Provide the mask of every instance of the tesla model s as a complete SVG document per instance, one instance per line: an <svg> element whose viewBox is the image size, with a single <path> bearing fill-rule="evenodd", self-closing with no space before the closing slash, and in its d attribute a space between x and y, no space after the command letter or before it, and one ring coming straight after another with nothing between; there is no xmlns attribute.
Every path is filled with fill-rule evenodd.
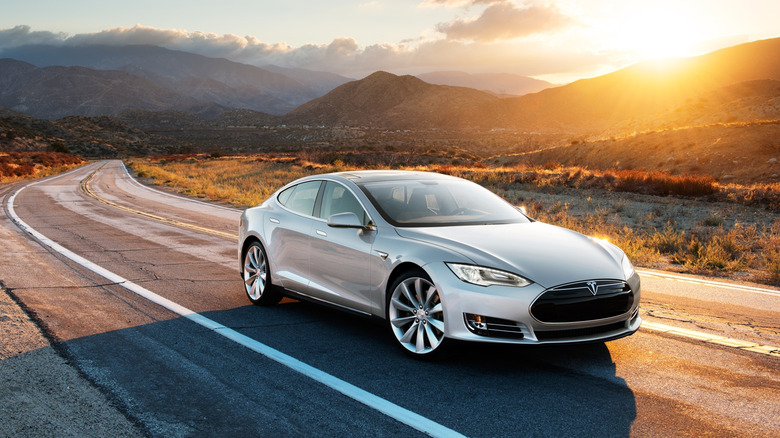
<svg viewBox="0 0 780 438"><path fill-rule="evenodd" d="M434 173L406 171L357 171L309 176L286 185L261 204L246 210L240 219L238 253L241 274L249 301L259 305L275 305L285 295L383 319L392 340L405 352L416 357L431 357L456 340L516 344L546 344L606 341L630 335L639 328L640 280L626 254L613 244L528 218L522 211L478 184L456 177Z"/></svg>

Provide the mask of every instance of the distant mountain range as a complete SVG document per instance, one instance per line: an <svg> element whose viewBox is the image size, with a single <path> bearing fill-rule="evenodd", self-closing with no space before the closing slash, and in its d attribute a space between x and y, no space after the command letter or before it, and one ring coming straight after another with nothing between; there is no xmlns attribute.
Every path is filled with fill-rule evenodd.
<svg viewBox="0 0 780 438"><path fill-rule="evenodd" d="M234 62L149 46L110 47L106 46L71 47L30 46L1 53L14 59L0 59L0 105L40 118L55 119L70 115L115 115L133 127L188 126L229 113L219 124L260 125L280 124L372 127L402 129L499 129L576 136L620 130L642 130L654 124L703 123L753 117L760 113L767 117L780 113L776 102L780 93L773 81L780 81L780 38L739 45L694 58L644 62L610 74L515 97L499 97L494 90L482 91L469 87L433 84L428 82L467 83L484 90L486 79L517 94L525 86L546 87L550 84L501 75L507 82L503 86L498 76L479 76L448 72L413 77L378 72L355 82L337 75L276 67L260 68ZM729 109L739 109L739 114L729 114ZM518 88L508 89L510 83L516 83Z"/></svg>
<svg viewBox="0 0 780 438"><path fill-rule="evenodd" d="M645 62L599 77L516 97L499 98L490 93L459 87L432 85L412 76L397 76L380 72L363 79L342 85L324 96L300 106L282 119L290 123L337 124L360 126L455 128L505 129L571 135L602 132L619 126L625 131L633 122L638 130L646 129L649 123L705 123L749 118L762 110L767 117L780 115L778 104L780 90L769 82L753 85L754 81L780 81L780 38L739 45L694 58ZM740 114L729 114L729 109L745 108Z"/></svg>
<svg viewBox="0 0 780 438"><path fill-rule="evenodd" d="M0 95L0 105L19 110L38 117L49 118L61 117L63 112L75 115L115 114L129 107L140 109L177 109L191 112L193 105L218 107L199 111L204 115L211 116L228 108L244 108L276 115L284 114L303 103L320 96L351 79L328 73L272 67L266 69L230 61L152 46L86 46L60 47L37 45L4 50L0 56L8 59L0 69L0 76L7 76L19 71L20 67L9 65L9 59L25 62L43 70L38 72L24 66L25 74L34 74L36 80L58 76L58 83L51 83L51 91L68 99L60 100L58 110L33 105L25 94L31 82L26 80L21 83L7 81ZM71 76L87 80L92 76L99 82L104 82L108 71L112 71L112 90L137 97L130 102L101 95L78 80L71 80ZM46 91L49 82L37 80L36 91ZM100 107L90 107L95 98L100 98ZM157 102L151 94L159 94L163 97ZM70 87L62 87L67 82L73 83ZM54 66L66 68L53 71Z"/></svg>
<svg viewBox="0 0 780 438"><path fill-rule="evenodd" d="M499 73L489 73L473 74L457 71L439 71L415 75L420 79L431 84L465 87L490 92L500 96L518 96L538 92L544 89L556 86L557 85L545 81L515 74Z"/></svg>
<svg viewBox="0 0 780 438"><path fill-rule="evenodd" d="M209 119L232 109L246 109L278 116L287 114L300 105L322 96L352 79L335 74L267 65L262 68L155 46L60 46L33 45L3 50L0 54L0 75L4 78L0 92L0 105L42 118L55 119L71 115L93 116L117 114L128 109L187 112ZM465 87L488 91L498 95L521 95L550 87L549 83L517 75L501 74L472 75L461 72L435 72L419 76L430 84Z"/></svg>

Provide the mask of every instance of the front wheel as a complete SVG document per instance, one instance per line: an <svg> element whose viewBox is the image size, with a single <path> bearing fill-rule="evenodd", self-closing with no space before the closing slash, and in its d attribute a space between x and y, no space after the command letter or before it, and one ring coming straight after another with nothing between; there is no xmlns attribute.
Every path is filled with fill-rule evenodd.
<svg viewBox="0 0 780 438"><path fill-rule="evenodd" d="M257 305L272 305L277 303L281 300L282 295L271 282L267 256L261 244L255 241L250 244L245 253L243 267L243 277L245 290L250 301Z"/></svg>
<svg viewBox="0 0 780 438"><path fill-rule="evenodd" d="M444 323L444 315L440 293L427 274L421 270L413 270L405 273L395 280L391 286L386 309L388 326L398 344L406 353L419 358L431 357L440 353L445 342Z"/></svg>

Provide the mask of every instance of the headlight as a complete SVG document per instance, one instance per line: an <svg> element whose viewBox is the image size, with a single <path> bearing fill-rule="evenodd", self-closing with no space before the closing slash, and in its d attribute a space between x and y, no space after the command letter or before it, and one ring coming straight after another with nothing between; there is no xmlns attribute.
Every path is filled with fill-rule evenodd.
<svg viewBox="0 0 780 438"><path fill-rule="evenodd" d="M630 261L626 255L623 255L622 262L622 269L625 276L626 280L630 279L635 273L635 269Z"/></svg>
<svg viewBox="0 0 780 438"><path fill-rule="evenodd" d="M507 272L485 267L476 266L451 263L446 264L458 278L465 282L481 286L500 285L505 286L524 287L532 284L532 282L518 275Z"/></svg>

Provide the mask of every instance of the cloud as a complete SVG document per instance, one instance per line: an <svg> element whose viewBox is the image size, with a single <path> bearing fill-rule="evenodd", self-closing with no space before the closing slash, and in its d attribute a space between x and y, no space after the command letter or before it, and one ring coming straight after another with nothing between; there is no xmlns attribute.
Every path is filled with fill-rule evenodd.
<svg viewBox="0 0 780 438"><path fill-rule="evenodd" d="M505 1L474 0L468 4L485 3L490 3L479 17L471 19L458 18L448 23L440 23L436 28L438 32L445 34L448 40L473 41L487 43L502 40L509 40L535 34L555 32L566 28L576 23L574 19L564 14L554 5L539 5L519 6L511 1ZM454 0L428 0L437 2L450 4Z"/></svg>
<svg viewBox="0 0 780 438"><path fill-rule="evenodd" d="M426 6L433 7L437 6L460 7L483 4L488 4L504 2L508 0L424 0L421 4L421 6L426 7Z"/></svg>
<svg viewBox="0 0 780 438"><path fill-rule="evenodd" d="M434 70L460 70L472 72L496 71L529 75L540 75L584 69L591 65L602 65L609 60L559 47L551 48L543 44L524 42L521 46L515 41L496 40L490 44L452 38L416 39L394 44L385 43L362 46L353 38L338 38L326 44L307 44L295 48L285 43L266 43L253 36L222 35L136 25L132 27L122 27L70 36L59 33L33 31L27 26L19 26L9 29L0 29L0 58L3 50L29 44L41 44L71 46L96 44L117 46L142 44L153 45L214 57L224 58L261 67L270 64L286 67L332 72L355 78L380 70L398 73L417 73Z"/></svg>
<svg viewBox="0 0 780 438"><path fill-rule="evenodd" d="M45 31L32 31L29 26L20 25L7 29L0 29L0 49L17 47L22 45L47 44L57 44L66 39L67 35L63 33L56 33Z"/></svg>
<svg viewBox="0 0 780 438"><path fill-rule="evenodd" d="M220 57L261 66L267 64L274 64L286 67L296 67L348 73L352 70L367 71L376 66L389 68L396 64L392 60L406 50L403 45L377 44L361 48L354 38L338 38L327 44L308 44L298 47L292 47L284 43L273 44L265 43L252 36L243 37L231 34L220 35L211 33L193 32L171 29L159 29L147 26L137 25L132 27L120 27L93 33L78 34L70 36L48 32L34 32L27 26L18 26L11 29L0 29L0 50L27 45L40 44L64 46L97 45L119 46L128 45L154 45L176 50L186 51L212 57Z"/></svg>
<svg viewBox="0 0 780 438"><path fill-rule="evenodd" d="M243 51L250 45L269 46L250 36L244 37L231 34L218 35L213 33L195 32L189 32L173 29L159 29L147 26L137 25L129 28L121 27L94 33L78 34L66 39L63 43L67 45L85 45L89 44L106 45L155 45L179 50L190 51L208 56L225 56Z"/></svg>

